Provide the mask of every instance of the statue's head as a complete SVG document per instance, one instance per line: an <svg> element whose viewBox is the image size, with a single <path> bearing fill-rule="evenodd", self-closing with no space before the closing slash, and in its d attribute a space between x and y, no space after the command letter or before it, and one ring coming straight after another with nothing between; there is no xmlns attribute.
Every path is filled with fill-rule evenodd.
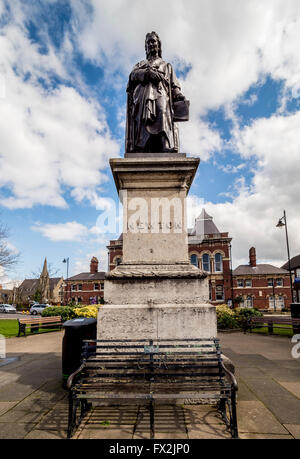
<svg viewBox="0 0 300 459"><path fill-rule="evenodd" d="M149 58L150 57L152 53L151 51L155 45L158 49L158 55L161 59L162 55L161 42L159 37L157 33L153 31L151 33L147 33L145 41L145 43L146 57Z"/></svg>

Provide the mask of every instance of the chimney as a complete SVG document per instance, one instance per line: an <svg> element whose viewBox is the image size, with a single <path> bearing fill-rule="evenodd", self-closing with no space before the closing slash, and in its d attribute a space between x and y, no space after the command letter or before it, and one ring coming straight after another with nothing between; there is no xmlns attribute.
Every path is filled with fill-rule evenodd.
<svg viewBox="0 0 300 459"><path fill-rule="evenodd" d="M256 249L253 247L251 247L249 251L249 263L251 267L256 267Z"/></svg>
<svg viewBox="0 0 300 459"><path fill-rule="evenodd" d="M98 271L98 259L95 257L94 256L91 260L90 265L90 272L93 273L97 273Z"/></svg>

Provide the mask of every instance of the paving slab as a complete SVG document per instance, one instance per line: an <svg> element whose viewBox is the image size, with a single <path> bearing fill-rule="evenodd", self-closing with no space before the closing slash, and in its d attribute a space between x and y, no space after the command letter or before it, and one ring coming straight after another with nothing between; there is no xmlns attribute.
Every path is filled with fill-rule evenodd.
<svg viewBox="0 0 300 459"><path fill-rule="evenodd" d="M264 379L248 379L247 382L248 387L253 391L260 401L262 401L267 408L271 411L282 424L296 424L300 423L300 400L294 396L278 383L272 379L266 376Z"/></svg>
<svg viewBox="0 0 300 459"><path fill-rule="evenodd" d="M44 411L40 412L32 411L33 410L28 411L14 408L10 410L0 417L0 430L3 423L15 423L22 424L35 423L39 422L44 415Z"/></svg>
<svg viewBox="0 0 300 459"><path fill-rule="evenodd" d="M298 382L287 382L278 380L279 384L282 386L296 397L300 399L300 381Z"/></svg>
<svg viewBox="0 0 300 459"><path fill-rule="evenodd" d="M284 426L291 434L295 439L300 439L300 425L284 424Z"/></svg>
<svg viewBox="0 0 300 459"><path fill-rule="evenodd" d="M0 401L0 417L16 405L19 402L4 402Z"/></svg>
<svg viewBox="0 0 300 459"><path fill-rule="evenodd" d="M284 440L288 439L291 440L295 438L291 435L287 435L271 434L245 433L241 433L240 435L240 439L270 439L268 440L275 439L279 439Z"/></svg>
<svg viewBox="0 0 300 459"><path fill-rule="evenodd" d="M0 428L0 439L21 439L25 438L25 436L35 428L36 424L28 424L18 423L12 422L14 423L1 423Z"/></svg>
<svg viewBox="0 0 300 459"><path fill-rule="evenodd" d="M282 434L284 435L288 433L284 427L273 415L264 405L262 402L255 400L257 401L239 401L237 408L238 423L239 433L245 433Z"/></svg>

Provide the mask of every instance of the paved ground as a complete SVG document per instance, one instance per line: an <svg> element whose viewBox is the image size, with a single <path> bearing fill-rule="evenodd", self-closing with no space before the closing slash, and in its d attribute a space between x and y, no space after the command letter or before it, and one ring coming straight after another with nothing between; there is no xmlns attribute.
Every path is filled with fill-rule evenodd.
<svg viewBox="0 0 300 459"><path fill-rule="evenodd" d="M24 317L24 314L20 313L16 312L18 313L0 313L0 319L15 319L19 318Z"/></svg>
<svg viewBox="0 0 300 459"><path fill-rule="evenodd" d="M291 355L292 344L288 338L276 336L263 336L252 334L233 333L220 335L223 352L235 362L239 386L238 407L238 418L240 438L278 438L287 439L300 438L300 359L294 359ZM67 414L67 392L61 388L61 350L62 332L7 339L7 358L17 357L18 359L4 366L0 359L0 438L66 438ZM230 438L215 408L194 405L184 406L180 405L166 406L162 405L156 409L156 438L167 439L208 438ZM149 438L148 429L149 420L147 410L141 409L144 415L141 421L137 423L138 407L119 406L97 407L90 415L81 429L77 431L75 438Z"/></svg>

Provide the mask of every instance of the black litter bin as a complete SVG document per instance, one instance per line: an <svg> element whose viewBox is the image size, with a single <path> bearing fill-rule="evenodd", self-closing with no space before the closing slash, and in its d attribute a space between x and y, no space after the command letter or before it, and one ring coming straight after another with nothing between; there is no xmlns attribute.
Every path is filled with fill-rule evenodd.
<svg viewBox="0 0 300 459"><path fill-rule="evenodd" d="M62 324L65 331L62 344L62 362L63 382L63 386L66 387L67 380L70 375L79 368L81 361L81 357L83 342L83 340L96 340L96 330L97 320L92 318L77 318L66 321Z"/></svg>
<svg viewBox="0 0 300 459"><path fill-rule="evenodd" d="M300 319L300 303L291 303L290 307L291 309L291 317L296 319ZM296 334L300 334L300 325L293 324L293 333Z"/></svg>

